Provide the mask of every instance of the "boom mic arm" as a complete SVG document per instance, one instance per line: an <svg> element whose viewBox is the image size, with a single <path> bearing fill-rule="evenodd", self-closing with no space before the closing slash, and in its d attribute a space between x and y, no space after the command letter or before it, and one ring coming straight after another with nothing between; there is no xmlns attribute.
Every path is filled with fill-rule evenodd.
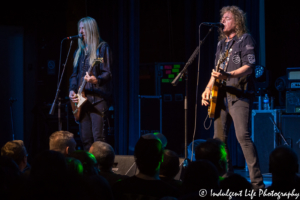
<svg viewBox="0 0 300 200"><path fill-rule="evenodd" d="M199 46L197 46L197 47L194 51L192 55L191 55L189 59L185 65L183 69L175 78L172 82L171 84L174 86L176 86L178 83L180 78L182 78L183 74L184 74L188 67L193 61L196 57L199 51Z"/></svg>

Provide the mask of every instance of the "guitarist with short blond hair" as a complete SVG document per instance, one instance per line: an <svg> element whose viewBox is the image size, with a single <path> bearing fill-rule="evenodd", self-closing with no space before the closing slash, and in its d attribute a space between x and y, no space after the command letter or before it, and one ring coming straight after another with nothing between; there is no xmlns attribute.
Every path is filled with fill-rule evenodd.
<svg viewBox="0 0 300 200"><path fill-rule="evenodd" d="M237 139L240 144L248 166L251 182L254 189L264 188L263 178L260 171L256 149L251 139L251 135L249 131L250 109L251 100L254 93L254 87L249 75L254 71L255 63L255 42L251 35L247 33L245 13L239 8L235 6L228 6L222 8L220 12L221 18L221 22L224 26L223 30L220 30L219 42L217 46L216 59L216 68L212 70L211 77L202 95L202 105L209 107L209 117L214 119L214 138L218 138L226 144L228 167L228 172L233 172L232 166L227 145L227 139L230 127L233 121ZM226 59L221 59L224 55L224 51L228 54Z"/></svg>
<svg viewBox="0 0 300 200"><path fill-rule="evenodd" d="M79 130L84 149L88 151L94 141L106 141L106 136L103 131L104 125L104 116L109 107L109 103L112 98L112 81L110 48L107 43L101 40L97 23L92 17L86 17L79 20L78 25L78 33L82 35L82 39L78 38L78 48L74 55L74 66L73 73L70 78L69 99L70 97L73 113L75 118L79 123Z"/></svg>

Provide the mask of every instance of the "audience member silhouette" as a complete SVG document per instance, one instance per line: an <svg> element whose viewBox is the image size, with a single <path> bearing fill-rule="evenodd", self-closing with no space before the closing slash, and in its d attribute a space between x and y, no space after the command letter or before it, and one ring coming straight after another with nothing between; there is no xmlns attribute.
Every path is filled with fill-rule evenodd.
<svg viewBox="0 0 300 200"><path fill-rule="evenodd" d="M26 149L22 140L13 140L15 141L10 141L5 144L1 149L1 156L7 156L13 159L16 164L17 164L20 171L23 172L27 164L27 153Z"/></svg>
<svg viewBox="0 0 300 200"><path fill-rule="evenodd" d="M100 141L95 141L90 148L89 152L93 154L95 157L97 161L99 170L99 175L103 176L108 182L111 186L118 181L119 181L129 177L128 176L122 175L117 174L112 171L112 169L114 162L115 156L114 149L108 144L104 142Z"/></svg>
<svg viewBox="0 0 300 200"><path fill-rule="evenodd" d="M95 159L94 155L86 151L82 150L77 150L70 154L70 157L72 157L81 161L83 168L83 175L88 176L97 175L99 174L99 170L98 170L96 158Z"/></svg>
<svg viewBox="0 0 300 200"><path fill-rule="evenodd" d="M12 197L12 195L16 194L16 189L19 193L18 189L22 183L21 172L18 165L15 162L11 157L5 156L0 156L0 199L8 199L8 197Z"/></svg>
<svg viewBox="0 0 300 200"><path fill-rule="evenodd" d="M62 199L64 198L68 199L74 197L72 189L74 185L72 183L70 177L68 177L66 161L64 156L60 152L52 151L48 150L41 153L34 159L31 170L29 180L30 180L29 185L26 189L27 194L25 199L35 199L39 198L46 199L54 199L58 198ZM80 196L79 193L76 194ZM81 196L84 196L83 193Z"/></svg>
<svg viewBox="0 0 300 200"><path fill-rule="evenodd" d="M218 170L220 178L221 177L227 174L227 156L224 145L225 145L223 142L218 139L208 139L207 141L199 144L195 149L195 158L196 160L203 159L208 160L215 165Z"/></svg>
<svg viewBox="0 0 300 200"><path fill-rule="evenodd" d="M235 197L235 199L251 199L251 196L248 194L251 193L252 187L251 183L245 178L242 176L238 174L230 174L230 175L220 182L220 190L221 188L224 193L228 190L231 192L233 192L240 193L238 192L242 191L242 196L238 197ZM246 189L247 191L248 196L245 195Z"/></svg>
<svg viewBox="0 0 300 200"><path fill-rule="evenodd" d="M61 153L65 156L67 156L69 155L77 149L75 149L76 145L76 142L74 138L73 134L67 131L57 131L53 133L52 133L50 137L49 138L49 150L57 151Z"/></svg>
<svg viewBox="0 0 300 200"><path fill-rule="evenodd" d="M156 133L153 133L161 142L164 149L167 145L167 139L163 134L159 132L154 132Z"/></svg>
<svg viewBox="0 0 300 200"><path fill-rule="evenodd" d="M287 146L281 146L279 147L278 147L272 151L269 157L269 170L271 174L272 172L272 185L267 189L269 190L282 191L282 192L289 191L291 192L294 188L295 189L299 192L300 186L300 180L298 176L297 176L299 164L298 166L298 159L297 155L294 151L294 150Z"/></svg>
<svg viewBox="0 0 300 200"><path fill-rule="evenodd" d="M78 176L79 175L83 175L83 167L81 161L77 159L70 157L66 157L67 166L68 170L68 172L72 175Z"/></svg>
<svg viewBox="0 0 300 200"><path fill-rule="evenodd" d="M90 196L97 197L101 197L101 199L105 199L109 200L113 199L111 188L108 183L106 179L101 176L98 175L99 173L98 165L96 159L93 154L90 153L86 151L80 150L78 150L73 152L70 156L81 161L83 168L83 176L84 176L87 183L88 188L87 190Z"/></svg>
<svg viewBox="0 0 300 200"><path fill-rule="evenodd" d="M179 189L181 189L182 183L181 181L177 180L174 179L180 170L179 163L179 157L174 151L168 150L164 150L164 158L160 168L160 171L159 178L163 181Z"/></svg>
<svg viewBox="0 0 300 200"><path fill-rule="evenodd" d="M164 182L159 179L159 174L160 166L163 160L163 149L161 141L153 134L146 134L139 139L135 147L134 154L136 162L139 172L136 176L130 177L118 182L113 185L113 193L116 199L154 199L152 200L163 198L161 197L170 196L176 197L179 195L178 190L174 187Z"/></svg>
<svg viewBox="0 0 300 200"><path fill-rule="evenodd" d="M199 191L204 189L208 192L205 198L210 198L209 194L211 190L218 190L219 188L219 178L218 171L214 164L207 160L200 160L202 159L195 161L190 163L187 167L183 177L183 186L182 184L184 196L183 196L179 199L199 199Z"/></svg>

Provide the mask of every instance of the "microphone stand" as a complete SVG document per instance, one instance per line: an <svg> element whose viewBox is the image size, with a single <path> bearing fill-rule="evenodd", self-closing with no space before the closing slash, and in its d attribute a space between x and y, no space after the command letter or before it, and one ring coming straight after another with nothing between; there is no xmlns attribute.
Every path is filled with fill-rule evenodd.
<svg viewBox="0 0 300 200"><path fill-rule="evenodd" d="M281 131L278 127L274 121L270 116L269 118L273 124L276 129L276 131L281 137L284 142L283 146L284 145L290 146L284 137Z"/></svg>
<svg viewBox="0 0 300 200"><path fill-rule="evenodd" d="M182 70L175 78L172 82L171 84L175 87L178 83L180 78L185 74L186 87L185 92L184 104L185 116L185 156L184 165L187 166L188 162L189 162L187 156L187 141L188 123L187 117L188 115L188 95L187 97L188 91L188 70L187 72L188 67L193 61L199 52L199 62L200 60L200 47L204 42L209 34L212 30L214 26L212 26L202 41L199 40L199 46L195 49L193 53L190 57ZM201 24L200 23L199 30L200 30L200 28ZM199 32L199 38L200 36L200 31Z"/></svg>
<svg viewBox="0 0 300 200"><path fill-rule="evenodd" d="M12 106L15 100L16 101L18 100L16 99L11 97L9 100L10 106L11 119L12 133L12 140L16 140L14 138L14 130L13 115Z"/></svg>
<svg viewBox="0 0 300 200"><path fill-rule="evenodd" d="M70 51L73 41L71 40L70 46L68 52L66 60L64 64L63 65L63 70L58 84L56 92L55 98L52 105L50 110L49 113L51 115L53 115L55 110L56 104L57 99L59 95L60 89L61 84L65 69L69 55ZM59 130L61 130L61 119L60 112L58 112L58 117L59 123L58 121L59 126ZM59 105L60 107L60 104Z"/></svg>

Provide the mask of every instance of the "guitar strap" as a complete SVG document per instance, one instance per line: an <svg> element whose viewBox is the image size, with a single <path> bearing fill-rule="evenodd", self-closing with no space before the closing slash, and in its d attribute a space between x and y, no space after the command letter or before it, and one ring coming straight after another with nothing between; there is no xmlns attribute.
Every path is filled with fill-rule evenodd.
<svg viewBox="0 0 300 200"><path fill-rule="evenodd" d="M99 44L99 48L97 48L96 54L97 58L100 58L101 55L103 55L102 45L105 43L104 41ZM101 51L101 52L100 53L100 51Z"/></svg>
<svg viewBox="0 0 300 200"><path fill-rule="evenodd" d="M227 71L227 67L230 59L230 57L232 53L232 48L231 48L235 42L235 40L233 40L229 48L227 44L227 47L225 47L225 51L229 49L228 56L225 62L223 70L224 70L225 73Z"/></svg>
<svg viewBox="0 0 300 200"><path fill-rule="evenodd" d="M102 64L103 62L103 57L100 57L104 55L104 52L105 48L102 48L102 47L105 42L104 41L100 43L98 49L97 47L96 56L98 59L99 57ZM99 67L95 67L96 70L98 75L101 74L101 70L100 69L101 65L100 63Z"/></svg>

